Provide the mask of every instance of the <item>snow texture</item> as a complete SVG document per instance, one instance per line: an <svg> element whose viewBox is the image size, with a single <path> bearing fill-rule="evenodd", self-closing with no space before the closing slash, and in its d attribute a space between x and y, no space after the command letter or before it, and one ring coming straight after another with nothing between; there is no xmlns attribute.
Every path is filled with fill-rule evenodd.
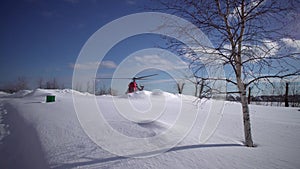
<svg viewBox="0 0 300 169"><path fill-rule="evenodd" d="M62 90L46 90L39 89L32 91L23 91L0 98L0 168L123 168L137 169L144 168L234 168L238 169L251 168L267 169L272 168L300 168L300 163L298 159L300 154L300 111L296 108L273 107L254 105L250 105L250 110L254 143L258 146L251 149L243 146L243 129L241 107L240 103L226 102L223 116L213 136L204 144L199 144L199 136L205 120L211 107L212 100L204 100L195 103L195 98L191 96L176 95L160 91L149 92L145 91L122 96L96 96L97 102L103 111L103 115L112 128L121 133L128 136L140 138L152 137L160 134L169 129L176 120L176 115L172 112L177 108L176 101L180 96L184 99L183 104L190 105L196 105L200 112L192 129L184 140L166 152L143 158L134 158L118 156L107 151L95 144L87 135L79 123L73 104L72 94L79 96L82 100L87 102L92 101L92 95L68 89ZM166 108L166 112L157 120L143 123L134 123L120 116L113 104L114 100L121 102L130 100L132 104L141 108L149 106L148 99L149 95L159 101L170 100L173 104ZM56 95L56 102L50 103L45 103L45 95ZM122 149L127 146L123 144L113 145ZM87 106L85 111L91 110ZM190 113L183 109L183 113ZM136 144L132 142L127 144ZM139 149L144 147L135 147Z"/></svg>

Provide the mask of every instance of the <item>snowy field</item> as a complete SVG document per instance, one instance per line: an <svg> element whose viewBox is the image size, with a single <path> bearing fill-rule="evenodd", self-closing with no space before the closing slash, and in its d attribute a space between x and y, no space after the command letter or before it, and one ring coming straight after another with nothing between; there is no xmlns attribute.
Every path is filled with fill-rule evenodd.
<svg viewBox="0 0 300 169"><path fill-rule="evenodd" d="M143 138L154 137L163 133L171 127L176 120L176 111L179 107L178 101L182 98L182 113L188 117L193 108L199 110L194 126L187 136L174 147L158 154L149 152L149 157L141 157L135 158L116 155L102 148L90 139L81 126L74 108L72 93L83 103L92 102L94 97L89 94L68 90L43 90L39 89L32 91L24 91L11 95L1 92L0 97L0 168L6 169L17 168L56 168L118 168L122 169L161 168L184 168L222 168L226 169L231 168L242 169L247 168L251 169L255 168L266 169L273 168L300 169L300 113L299 108L272 107L255 105L250 105L253 139L257 147L249 148L243 146L243 129L241 107L239 103L225 102L224 112L221 120L215 132L205 144L199 144L199 135L211 108L212 100L205 100L198 102L191 96L181 96L163 92L151 92L145 91L127 96L97 96L96 100L108 124L115 130L130 137ZM123 103L129 102L140 109L151 107L148 98L152 97L154 102L168 102L163 115L155 121L144 123L138 123L127 120L118 114L118 110L114 106L114 102ZM138 145L134 142L123 144L115 144L119 141L114 139L111 144L117 149L123 149L127 147L135 147L137 151L149 145ZM45 96L50 94L56 95L56 102L50 103L45 103ZM101 133L107 132L99 128L99 140L104 139ZM87 114L90 115L91 107L86 107ZM174 138L164 138L169 140Z"/></svg>

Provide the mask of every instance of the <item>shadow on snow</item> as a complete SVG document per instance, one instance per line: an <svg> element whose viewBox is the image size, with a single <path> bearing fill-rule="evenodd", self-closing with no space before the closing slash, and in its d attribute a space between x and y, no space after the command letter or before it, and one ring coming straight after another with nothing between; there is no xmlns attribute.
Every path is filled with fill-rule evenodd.
<svg viewBox="0 0 300 169"><path fill-rule="evenodd" d="M115 162L133 157L148 156L153 155L164 151L160 150L158 151L154 151L143 153L131 155L131 157L117 156L100 159L93 159L93 158L89 161L80 162L68 163L62 164L52 168L56 169L60 169L71 168L88 165L93 165L105 163L110 162ZM208 148L227 147L242 147L245 145L239 144L198 144L194 145L186 145L182 146L174 147L166 151L165 152L165 153L170 152L175 152L183 150L193 149Z"/></svg>

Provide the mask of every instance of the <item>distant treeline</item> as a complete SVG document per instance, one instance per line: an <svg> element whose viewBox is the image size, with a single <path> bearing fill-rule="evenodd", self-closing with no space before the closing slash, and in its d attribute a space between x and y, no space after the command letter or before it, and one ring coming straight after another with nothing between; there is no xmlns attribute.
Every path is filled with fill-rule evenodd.
<svg viewBox="0 0 300 169"><path fill-rule="evenodd" d="M18 77L15 81L4 85L0 87L0 90L9 93L13 93L17 92L21 90L26 90L30 89L28 81L28 79L24 77ZM37 80L37 88L46 89L61 89L65 88L64 84L60 84L57 80L56 78L53 78L45 80L42 78L41 78Z"/></svg>
<svg viewBox="0 0 300 169"><path fill-rule="evenodd" d="M250 96L250 102L260 102L269 103L269 102L284 103L285 101L285 95L262 95L260 96ZM291 107L300 107L300 95L296 94L298 95L289 95L287 96L288 102L289 103ZM239 96L227 95L226 100L229 101L237 101L239 102L241 100Z"/></svg>
<svg viewBox="0 0 300 169"><path fill-rule="evenodd" d="M86 92L97 95L117 95L117 91L111 88L104 85L99 85L95 86L93 82L88 81L86 85L83 88L81 84L79 84L75 85L75 90L82 92ZM25 77L18 77L16 80L10 83L0 86L0 91L3 91L7 93L13 93L17 92L21 90L29 90L30 88L28 84L29 80ZM34 88L47 89L65 89L65 85L57 80L57 78L43 79L45 78L39 78L36 82L37 86Z"/></svg>

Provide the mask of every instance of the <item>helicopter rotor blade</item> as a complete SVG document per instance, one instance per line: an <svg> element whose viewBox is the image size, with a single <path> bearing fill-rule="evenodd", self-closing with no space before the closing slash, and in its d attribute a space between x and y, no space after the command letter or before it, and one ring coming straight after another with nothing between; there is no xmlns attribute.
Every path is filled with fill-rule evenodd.
<svg viewBox="0 0 300 169"><path fill-rule="evenodd" d="M133 78L116 78L110 77L112 78L94 78L97 79L129 79L129 80Z"/></svg>
<svg viewBox="0 0 300 169"><path fill-rule="evenodd" d="M158 75L159 74L152 74L150 75L142 76L138 77L134 77L135 80L140 80L150 77Z"/></svg>
<svg viewBox="0 0 300 169"><path fill-rule="evenodd" d="M148 80L146 78L153 76L159 75L157 74L152 74L150 75L142 76L138 77L128 78L117 78L119 77L113 78L115 77L107 78L94 78L97 79L127 79L131 80L129 79L136 80Z"/></svg>

